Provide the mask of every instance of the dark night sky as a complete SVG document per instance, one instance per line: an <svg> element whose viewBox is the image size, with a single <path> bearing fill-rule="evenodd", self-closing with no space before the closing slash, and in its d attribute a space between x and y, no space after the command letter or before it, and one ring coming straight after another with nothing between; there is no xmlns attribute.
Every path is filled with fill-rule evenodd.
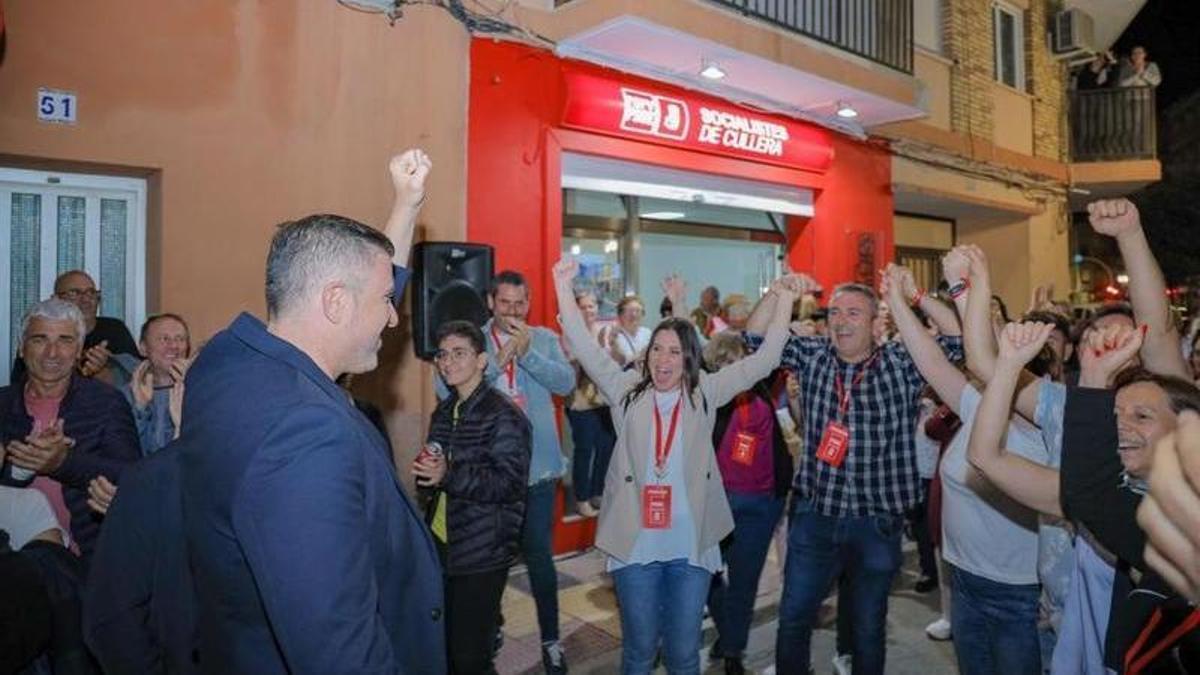
<svg viewBox="0 0 1200 675"><path fill-rule="evenodd" d="M1200 0L1149 0L1114 45L1114 51L1120 56L1126 55L1132 47L1139 44L1146 47L1152 60L1158 63L1164 79L1157 92L1159 109L1164 110L1172 103L1200 88Z"/></svg>

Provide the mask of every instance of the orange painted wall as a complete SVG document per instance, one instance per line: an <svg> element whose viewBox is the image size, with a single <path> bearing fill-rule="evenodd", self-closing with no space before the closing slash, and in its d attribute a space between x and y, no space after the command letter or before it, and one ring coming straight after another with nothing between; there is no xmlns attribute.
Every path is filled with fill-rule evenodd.
<svg viewBox="0 0 1200 675"><path fill-rule="evenodd" d="M263 314L264 257L275 223L315 211L332 211L381 225L392 198L385 165L391 153L416 144L425 148L436 162L421 222L429 238L460 239L464 236L467 33L441 9L413 6L394 27L379 16L353 11L333 2L260 2L253 0L202 2L37 0L5 3L6 47L0 71L0 164L125 173L150 177L148 310L179 312L191 322L196 338L205 339L243 309ZM413 361L406 328L391 332L382 371L356 384L385 409L398 451L413 444L431 402L429 368ZM35 92L42 85L77 93L79 123L71 128L36 121Z"/></svg>

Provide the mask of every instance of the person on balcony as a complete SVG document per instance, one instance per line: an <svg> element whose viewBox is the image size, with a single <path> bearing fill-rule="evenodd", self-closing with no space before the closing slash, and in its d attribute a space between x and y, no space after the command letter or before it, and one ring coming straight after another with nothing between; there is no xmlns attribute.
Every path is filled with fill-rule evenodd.
<svg viewBox="0 0 1200 675"><path fill-rule="evenodd" d="M1080 69L1076 76L1076 90L1083 91L1101 89L1109 87L1113 84L1111 69L1117 62L1115 57L1109 49L1102 53L1098 53L1086 66Z"/></svg>
<svg viewBox="0 0 1200 675"><path fill-rule="evenodd" d="M1121 63L1118 75L1118 86L1123 87L1157 87L1163 80L1157 64L1149 60L1147 52L1144 46L1138 45L1131 50L1129 58Z"/></svg>

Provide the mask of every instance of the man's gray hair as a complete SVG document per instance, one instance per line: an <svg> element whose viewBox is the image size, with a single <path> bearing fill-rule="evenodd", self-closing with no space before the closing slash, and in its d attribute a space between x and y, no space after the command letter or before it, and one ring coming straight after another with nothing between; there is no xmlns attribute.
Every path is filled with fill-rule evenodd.
<svg viewBox="0 0 1200 675"><path fill-rule="evenodd" d="M846 293L856 293L865 297L870 301L871 310L873 315L877 315L879 307L879 296L871 286L860 283L853 282L836 285L830 298L831 300L841 294Z"/></svg>
<svg viewBox="0 0 1200 675"><path fill-rule="evenodd" d="M22 341L27 338L30 325L35 318L39 318L52 321L71 321L75 324L78 340L82 343L86 335L86 325L82 313L76 305L67 301L53 297L34 304L27 310L22 319L21 328Z"/></svg>
<svg viewBox="0 0 1200 675"><path fill-rule="evenodd" d="M317 287L340 275L350 285L357 285L362 279L362 272L378 254L385 254L390 258L395 250L389 239L376 229L345 217L329 214L317 214L281 224L271 243L266 266L266 297L268 316L273 317L285 312Z"/></svg>

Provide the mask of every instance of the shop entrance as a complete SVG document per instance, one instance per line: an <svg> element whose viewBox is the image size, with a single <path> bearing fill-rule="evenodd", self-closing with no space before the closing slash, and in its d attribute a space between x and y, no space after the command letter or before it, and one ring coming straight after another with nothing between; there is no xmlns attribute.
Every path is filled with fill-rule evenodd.
<svg viewBox="0 0 1200 675"><path fill-rule="evenodd" d="M740 295L753 304L784 268L787 216L812 216L812 192L806 189L577 154L567 152L562 155L562 223L561 254L578 257L581 267L579 286L595 292L599 306L599 321L615 323L617 302L633 294L642 300L646 313L641 325L651 329L660 321L661 282L667 275L678 274L687 281L689 310L697 305L701 290L710 285L719 289L722 300ZM575 471L577 460L570 421L563 419L563 449L573 468L564 478L563 523L577 524L582 517L575 487L576 477L588 473Z"/></svg>

